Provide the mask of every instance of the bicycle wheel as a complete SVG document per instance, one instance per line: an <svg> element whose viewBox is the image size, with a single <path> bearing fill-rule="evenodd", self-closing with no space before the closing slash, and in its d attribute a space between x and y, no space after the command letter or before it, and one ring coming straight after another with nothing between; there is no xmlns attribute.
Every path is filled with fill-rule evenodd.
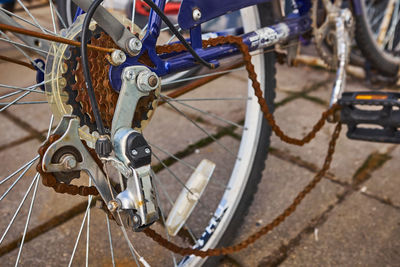
<svg viewBox="0 0 400 267"><path fill-rule="evenodd" d="M372 66L384 75L389 76L396 76L399 70L400 60L400 1L382 0L362 0L360 3L361 13L355 15L356 21L356 38L357 44L365 57L371 62Z"/></svg>
<svg viewBox="0 0 400 267"><path fill-rule="evenodd" d="M1 55L33 63L39 70L44 68L35 58L47 59L45 70L57 70L46 74L46 87L56 86L52 82L56 81L61 98L66 97L58 107L51 103L50 108L40 83L31 84L37 73L24 66L2 62L0 75L1 99L0 120L3 139L0 151L2 177L0 181L0 235L0 255L4 266L17 264L39 266L82 265L86 264L101 265L122 264L133 265L142 257L153 266L165 266L180 263L187 266L199 266L205 260L195 257L182 257L170 253L142 234L130 231L126 232L107 217L102 209L91 208L96 198L59 194L41 184L39 175L34 170L38 157L35 153L61 115L76 112L71 102L77 95L67 87L79 83L78 75L67 76L78 69L73 62L76 50L70 46L50 44L50 54L45 58L43 49L25 45L10 33L1 33ZM150 227L181 245L209 248L217 246L228 232L240 222L239 217L245 214L260 177L268 149L270 132L242 67L229 68L237 64L237 58L224 60L221 65L229 69L218 80L213 73L190 77L198 84L210 83L178 97L169 95L183 88L177 88L160 95L165 104L156 108L141 126L143 135L152 147L154 176L160 206L161 220ZM176 237L169 236L164 227L164 220L181 190L188 190L183 186L201 159L207 159L216 163L214 174L193 213ZM34 28L45 33L58 35L57 18L61 20L50 1L50 6L30 9L35 3L26 5L27 14L22 8L15 12L14 19L25 27ZM275 79L274 54L256 50L252 60L263 90L271 110L274 96ZM259 8L253 7L242 10L241 15L245 31L250 31L266 25L268 18L259 15L268 9L268 4ZM86 114L81 109L82 129L89 137L88 142L97 135L91 131L90 121L84 121ZM78 177L70 182L79 185L91 184L88 177L82 174ZM80 28L73 26L61 32L62 36L77 36L73 31ZM93 31L92 42L98 42L102 35L96 33L96 27ZM54 57L57 52L66 55L57 62ZM183 81L175 80L177 84Z"/></svg>

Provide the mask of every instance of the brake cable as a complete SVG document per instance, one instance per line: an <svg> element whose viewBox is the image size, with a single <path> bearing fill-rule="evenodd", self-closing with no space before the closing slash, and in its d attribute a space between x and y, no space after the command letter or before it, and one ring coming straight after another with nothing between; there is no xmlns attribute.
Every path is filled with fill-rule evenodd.
<svg viewBox="0 0 400 267"><path fill-rule="evenodd" d="M98 106L90 74L88 59L87 50L88 35L89 27L91 20L97 8L102 2L104 0L95 0L90 6L85 17L82 27L81 53L82 68L85 80L86 87L91 105L97 128L100 135L106 135L104 126Z"/></svg>
<svg viewBox="0 0 400 267"><path fill-rule="evenodd" d="M215 68L215 64L210 63L201 58L192 47L186 40L179 31L175 28L173 24L158 6L151 0L143 0L146 4L150 6L160 17L182 44L193 57L200 63L210 69L214 69Z"/></svg>

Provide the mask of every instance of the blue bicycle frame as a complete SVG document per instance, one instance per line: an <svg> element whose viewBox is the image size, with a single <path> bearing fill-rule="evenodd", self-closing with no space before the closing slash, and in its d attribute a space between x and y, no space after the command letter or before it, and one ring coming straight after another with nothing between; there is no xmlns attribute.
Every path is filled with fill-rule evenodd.
<svg viewBox="0 0 400 267"><path fill-rule="evenodd" d="M202 48L201 23L235 10L271 0L221 0L217 1L211 0L183 0L181 6L178 18L181 28L190 30L190 42L192 46L203 59L214 64L215 66L219 66L219 60L235 55L239 53L238 49L235 45L229 44L223 45L216 47ZM128 57L125 63L117 67L111 67L109 73L109 78L114 89L119 90L121 83L121 74L123 69L128 66L140 64L137 59L144 53L147 53L154 65L151 69L160 76L163 76L181 71L188 70L199 65L188 52L157 55L156 50L156 43L160 33L161 19L152 9L149 18L149 25L145 36L143 40L143 47L141 53L135 57ZM282 41L292 39L309 30L311 26L311 22L307 14L310 7L310 0L296 0L292 14L282 21L277 24L252 32L241 35L243 42L248 46L250 51L270 46ZM202 8L202 16L201 20L194 22L192 18L192 6L197 6ZM166 0L154 0L158 7L163 11ZM227 33L218 33L208 34L212 36L220 36Z"/></svg>
<svg viewBox="0 0 400 267"><path fill-rule="evenodd" d="M214 18L247 6L273 1L273 0L183 0L178 17L178 21L181 28L190 30L190 43L200 57L218 67L221 59L233 56L239 53L238 49L235 45L229 44L214 47L202 48L201 23L208 21ZM135 57L128 57L125 63L117 67L111 66L109 73L109 78L112 85L115 90L119 91L121 84L121 74L123 69L129 66L142 64L137 60L146 52L155 66L150 68L161 77L167 75L197 67L199 65L188 52L174 53L159 55L156 52L156 43L159 36L162 21L160 17L151 9L149 18L149 22L146 34L143 40L143 48L139 55ZM281 42L296 38L311 29L311 20L308 15L311 4L311 0L287 0L291 2L291 13L286 16L283 20L276 24L241 35L244 43L248 46L250 51L271 46ZM199 21L194 21L192 17L192 11L194 7L201 8L202 15ZM164 9L166 0L154 0L155 4L162 10ZM359 9L359 0L353 0L353 5L356 14ZM217 33L207 34L210 36L221 36L227 33ZM77 14L82 12L78 7Z"/></svg>

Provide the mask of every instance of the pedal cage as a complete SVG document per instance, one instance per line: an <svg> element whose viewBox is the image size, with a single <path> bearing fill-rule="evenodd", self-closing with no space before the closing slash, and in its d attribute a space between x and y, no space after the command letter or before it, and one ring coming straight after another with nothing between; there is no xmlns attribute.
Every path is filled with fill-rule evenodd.
<svg viewBox="0 0 400 267"><path fill-rule="evenodd" d="M340 121L348 126L347 137L352 139L377 142L394 143L400 143L400 133L398 129L400 126L400 93L386 92L369 92L346 92L342 94L342 98L337 102L342 106ZM371 125L379 126L374 128L370 127L366 127L363 125ZM375 109L365 109L360 107L363 106L368 107ZM379 109L375 107L382 107Z"/></svg>

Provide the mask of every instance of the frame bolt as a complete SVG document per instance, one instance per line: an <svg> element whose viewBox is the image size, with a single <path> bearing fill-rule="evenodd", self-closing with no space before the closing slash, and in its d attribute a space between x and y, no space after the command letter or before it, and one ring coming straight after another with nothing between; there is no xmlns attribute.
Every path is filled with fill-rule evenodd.
<svg viewBox="0 0 400 267"><path fill-rule="evenodd" d="M145 148L145 152L146 154L150 154L151 150L149 148Z"/></svg>
<svg viewBox="0 0 400 267"><path fill-rule="evenodd" d="M118 66L125 62L126 60L126 56L124 52L120 50L116 50L111 54L111 58L113 65Z"/></svg>
<svg viewBox="0 0 400 267"><path fill-rule="evenodd" d="M200 20L202 15L200 10L199 8L195 8L193 11L192 16L194 21L196 21Z"/></svg>
<svg viewBox="0 0 400 267"><path fill-rule="evenodd" d="M134 154L134 156L138 155L138 151L135 149L134 148L131 152L133 156Z"/></svg>
<svg viewBox="0 0 400 267"><path fill-rule="evenodd" d="M109 210L109 211L113 212L117 210L118 209L120 205L119 205L118 201L114 200L112 200L108 202L107 207Z"/></svg>
<svg viewBox="0 0 400 267"><path fill-rule="evenodd" d="M143 71L138 74L137 83L139 90L143 92L148 92L154 90L158 87L159 83L159 80L157 76L154 72L147 71Z"/></svg>
<svg viewBox="0 0 400 267"><path fill-rule="evenodd" d="M131 54L135 55L139 54L142 48L142 42L136 37L134 37L128 40L128 47L127 47L130 53L133 53Z"/></svg>
<svg viewBox="0 0 400 267"><path fill-rule="evenodd" d="M74 156L70 154L67 154L63 156L61 160L61 164L63 164L64 168L70 170L76 167L77 163L77 162Z"/></svg>

